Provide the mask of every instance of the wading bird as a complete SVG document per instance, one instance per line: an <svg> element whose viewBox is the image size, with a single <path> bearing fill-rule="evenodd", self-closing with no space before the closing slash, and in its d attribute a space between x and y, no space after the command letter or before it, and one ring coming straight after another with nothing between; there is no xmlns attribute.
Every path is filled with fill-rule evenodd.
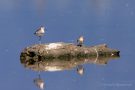
<svg viewBox="0 0 135 90"><path fill-rule="evenodd" d="M77 39L77 46L83 47L82 46L84 42L84 38L85 37L81 36Z"/></svg>
<svg viewBox="0 0 135 90"><path fill-rule="evenodd" d="M39 29L38 28L34 34L35 35L39 37L39 41L41 44L41 38L44 34L46 30L45 31L45 27L41 26Z"/></svg>

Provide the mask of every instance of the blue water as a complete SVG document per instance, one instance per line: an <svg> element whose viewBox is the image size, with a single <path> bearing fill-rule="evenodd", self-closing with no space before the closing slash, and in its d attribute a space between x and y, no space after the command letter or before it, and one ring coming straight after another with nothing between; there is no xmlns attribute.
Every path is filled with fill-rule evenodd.
<svg viewBox="0 0 135 90"><path fill-rule="evenodd" d="M135 64L134 55L135 47L134 49L135 43L135 24L135 11L134 0L84 0L80 1L72 0L0 0L0 43L0 55L1 59L0 68L0 89L3 90L38 90L38 89L33 82L34 78L38 78L38 72L33 71L25 68L21 65L20 60L20 53L24 48L33 44L38 43L38 38L33 34L38 27L42 25L46 27L47 29L46 35L42 39L42 43L57 42L70 42L74 43L77 37L81 35L85 36L85 45L93 46L94 45L105 43L111 48L117 49L121 51L119 59L109 61L107 65L102 65L88 64L84 65L85 71L84 75L80 76L77 74L75 69L71 70L62 71L56 72L41 72L41 77L45 82L45 90L107 90L135 90L135 78L134 80L135 72Z"/></svg>

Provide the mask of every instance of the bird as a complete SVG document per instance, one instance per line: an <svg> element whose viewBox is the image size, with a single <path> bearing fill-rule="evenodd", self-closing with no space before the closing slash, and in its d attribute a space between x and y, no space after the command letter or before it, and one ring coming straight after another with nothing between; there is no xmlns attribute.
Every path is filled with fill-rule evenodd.
<svg viewBox="0 0 135 90"><path fill-rule="evenodd" d="M85 37L81 36L77 39L77 46L83 47L82 46L84 42L84 38Z"/></svg>
<svg viewBox="0 0 135 90"><path fill-rule="evenodd" d="M40 28L35 31L34 35L35 35L39 37L39 41L41 44L41 37L44 36L46 29L45 31L45 27L41 26Z"/></svg>

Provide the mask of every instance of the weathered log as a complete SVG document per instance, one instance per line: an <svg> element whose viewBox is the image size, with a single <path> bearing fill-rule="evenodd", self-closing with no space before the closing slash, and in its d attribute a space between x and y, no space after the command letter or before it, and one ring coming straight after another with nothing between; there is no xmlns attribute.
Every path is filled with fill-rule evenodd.
<svg viewBox="0 0 135 90"><path fill-rule="evenodd" d="M93 46L87 47L89 46L84 46L80 47L75 45L71 43L67 43L59 42L58 43L40 44L33 45L29 47L27 47L22 51L20 57L22 65L23 64L27 67L32 68L36 70L38 68L36 68L37 66L35 65L38 65L42 67L44 67L44 69L42 68L38 70L42 70L47 71L47 69L45 69L46 66L55 67L63 70L64 69L68 68L66 69L72 68L78 65L88 63L90 62L98 64L106 64L108 60L108 59L113 58L119 57L119 53L120 51L113 49L108 48L106 44L104 44Z"/></svg>
<svg viewBox="0 0 135 90"><path fill-rule="evenodd" d="M75 45L71 43L64 43L60 42L58 43L42 44L38 44L28 47L25 48L21 53L21 59L25 58L26 60L29 59L36 59L34 60L39 61L47 59L67 59L77 57L75 58L80 58L85 57L85 58L89 57L104 56L119 56L119 53L120 51L113 49L107 48L107 45L105 44L93 46L89 47L85 46L80 47Z"/></svg>

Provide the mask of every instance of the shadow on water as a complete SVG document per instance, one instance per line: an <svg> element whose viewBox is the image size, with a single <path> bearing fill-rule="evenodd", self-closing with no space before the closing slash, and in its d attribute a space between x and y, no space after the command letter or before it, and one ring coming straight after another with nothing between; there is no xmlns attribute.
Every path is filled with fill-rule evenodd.
<svg viewBox="0 0 135 90"><path fill-rule="evenodd" d="M103 57L105 56L101 56L97 57L93 57L85 58L80 58L64 59L56 59L42 60L42 61L40 60L35 62L33 59L31 59L26 62L25 63L25 59L22 59L20 60L22 65L26 68L36 71L38 74L38 78L36 78L33 80L34 84L42 90L44 89L44 83L45 83L43 79L40 77L40 73L41 71L44 72L48 72L46 71L50 72L59 71L69 70L76 69L77 74L80 75L84 75L84 73L85 67L84 69L83 65L88 64L92 64L105 65L107 64L109 60L113 60L119 58L119 56L112 56L108 57L110 56Z"/></svg>

